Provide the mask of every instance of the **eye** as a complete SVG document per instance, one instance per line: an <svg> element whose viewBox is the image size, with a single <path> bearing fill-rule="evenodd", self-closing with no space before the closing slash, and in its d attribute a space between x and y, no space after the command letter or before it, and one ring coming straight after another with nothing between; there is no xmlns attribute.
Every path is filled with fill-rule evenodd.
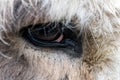
<svg viewBox="0 0 120 80"><path fill-rule="evenodd" d="M63 34L61 29L60 28L60 23L59 25L55 24L55 25L52 23L48 23L50 24L45 24L40 26L39 24L37 27L37 25L32 28L28 29L29 34L30 34L36 39L42 41L40 40L45 41L55 41L53 42L57 41L55 42L61 42L63 38Z"/></svg>
<svg viewBox="0 0 120 80"><path fill-rule="evenodd" d="M75 46L75 35L76 36L74 32L71 30L66 28L66 26L61 23L47 23L43 24L31 25L21 30L23 38L30 42L31 43L36 46L43 47L65 47L70 46L74 47ZM74 37L72 37L70 36L74 36Z"/></svg>

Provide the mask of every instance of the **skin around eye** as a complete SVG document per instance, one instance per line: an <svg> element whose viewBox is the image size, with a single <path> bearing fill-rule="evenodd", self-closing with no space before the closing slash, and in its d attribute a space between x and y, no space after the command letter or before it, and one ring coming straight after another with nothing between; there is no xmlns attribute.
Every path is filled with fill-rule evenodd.
<svg viewBox="0 0 120 80"><path fill-rule="evenodd" d="M47 47L52 48L58 48L56 49L60 48L69 49L76 52L76 54L70 54L75 56L73 57L77 57L81 56L82 50L82 42L80 39L78 43L77 41L77 36L75 32L70 29L67 29L67 28L62 31L63 30L59 30L59 28L55 29L53 29L52 28L51 33L48 32L50 32L48 28L46 31L46 33L49 33L49 34L45 35L47 34L44 34L44 30L43 28L39 28L40 27L42 26L37 26L38 28L35 28L36 29L29 27L25 27L27 28L23 29L20 31L22 35L20 36L26 41L30 43L32 45L39 48L40 47L45 47L43 48ZM62 27L66 27L64 26L62 25Z"/></svg>
<svg viewBox="0 0 120 80"><path fill-rule="evenodd" d="M32 44L36 46L43 47L66 47L68 46L75 47L76 41L75 42L75 37L73 39L72 36L75 36L74 31L73 33L70 29L64 29L64 30L60 27L64 27L65 28L65 25L61 25L61 23L59 26L59 24L54 27L53 24L54 26L54 22L52 25L41 27L41 23L40 25L36 25L32 26L34 25L29 26L24 29L21 30L22 34L22 37L27 41ZM69 34L71 34L71 38L70 36Z"/></svg>

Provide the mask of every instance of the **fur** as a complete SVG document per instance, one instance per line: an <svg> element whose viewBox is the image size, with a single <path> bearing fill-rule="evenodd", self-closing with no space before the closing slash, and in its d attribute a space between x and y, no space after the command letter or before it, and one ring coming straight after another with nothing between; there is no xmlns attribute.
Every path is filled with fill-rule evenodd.
<svg viewBox="0 0 120 80"><path fill-rule="evenodd" d="M120 0L0 0L0 80L120 80L120 24ZM83 53L81 57L77 58L72 58L68 55L65 53L70 53L60 49L44 48L39 48L32 45L20 37L19 31L24 27L25 27L31 24L46 23L48 22L61 22L67 26L69 28L73 29L77 29L80 33L78 33L78 37L81 33L82 34L83 38L82 42L83 46ZM75 25L73 26L69 25L69 23L73 23Z"/></svg>

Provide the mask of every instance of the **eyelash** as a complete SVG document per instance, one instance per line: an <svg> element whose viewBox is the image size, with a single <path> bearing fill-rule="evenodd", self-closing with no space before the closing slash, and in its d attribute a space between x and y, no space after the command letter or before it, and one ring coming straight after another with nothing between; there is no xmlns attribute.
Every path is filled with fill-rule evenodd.
<svg viewBox="0 0 120 80"><path fill-rule="evenodd" d="M65 47L70 46L75 47L76 41L75 42L76 36L76 34L71 30L67 28L65 28L66 26L61 23L56 23L58 24L54 23L47 23L45 24L39 24L32 26L34 25L31 25L25 28L20 31L22 33L22 37L31 43L36 46L43 47Z"/></svg>

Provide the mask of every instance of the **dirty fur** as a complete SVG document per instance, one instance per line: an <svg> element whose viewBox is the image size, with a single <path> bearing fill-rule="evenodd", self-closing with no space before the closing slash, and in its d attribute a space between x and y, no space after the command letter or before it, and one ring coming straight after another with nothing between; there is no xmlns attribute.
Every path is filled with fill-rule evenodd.
<svg viewBox="0 0 120 80"><path fill-rule="evenodd" d="M120 0L0 0L0 80L120 80L120 24ZM37 47L31 44L25 40L21 37L19 31L23 28L28 26L32 24L46 23L48 22L61 22L66 25L67 28L74 29L78 31L78 38L80 34L81 36L82 34L82 39L83 51L82 55L80 57L74 58L68 55L66 51L67 50L71 52L71 50L67 49L61 50L63 49L49 48ZM71 23L75 25L71 25L68 23ZM72 53L76 53L73 50Z"/></svg>

